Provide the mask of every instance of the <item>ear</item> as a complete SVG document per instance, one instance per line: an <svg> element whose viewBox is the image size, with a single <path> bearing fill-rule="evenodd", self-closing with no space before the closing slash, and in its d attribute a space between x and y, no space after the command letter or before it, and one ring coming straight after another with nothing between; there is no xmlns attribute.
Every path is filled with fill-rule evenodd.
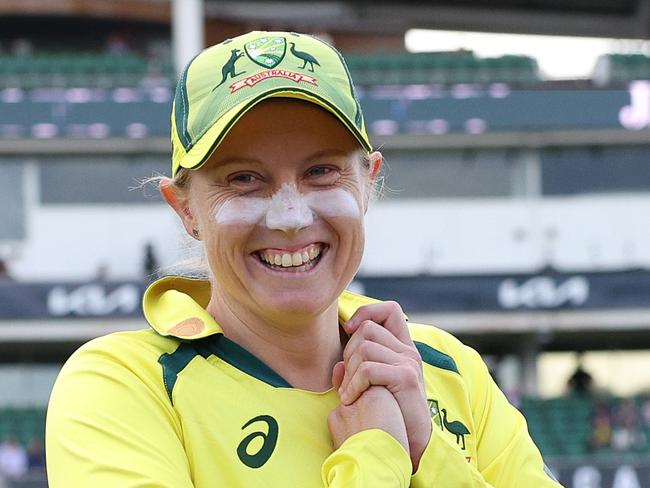
<svg viewBox="0 0 650 488"><path fill-rule="evenodd" d="M179 189L170 178L165 177L160 180L159 186L159 190L162 197L170 207L172 207L179 217L186 231L192 238L196 239L197 223L190 209L189 200L186 196L181 193Z"/></svg>
<svg viewBox="0 0 650 488"><path fill-rule="evenodd" d="M378 176L383 162L383 155L378 151L374 151L369 155L370 165L370 178L372 185L376 182Z"/></svg>
<svg viewBox="0 0 650 488"><path fill-rule="evenodd" d="M383 155L378 151L374 151L368 156L369 164L369 177L368 181L367 190L364 197L364 214L368 211L369 200L371 195L375 184L379 175L383 161Z"/></svg>

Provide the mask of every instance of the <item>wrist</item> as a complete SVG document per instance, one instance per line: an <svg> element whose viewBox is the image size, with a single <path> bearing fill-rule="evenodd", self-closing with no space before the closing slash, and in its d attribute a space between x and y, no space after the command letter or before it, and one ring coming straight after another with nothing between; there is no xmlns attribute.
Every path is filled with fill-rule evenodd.
<svg viewBox="0 0 650 488"><path fill-rule="evenodd" d="M409 448L410 454L413 470L413 475L418 470L420 461L430 441L431 436L432 432L432 423L428 421L427 426L424 430L423 434L418 441L409 442Z"/></svg>

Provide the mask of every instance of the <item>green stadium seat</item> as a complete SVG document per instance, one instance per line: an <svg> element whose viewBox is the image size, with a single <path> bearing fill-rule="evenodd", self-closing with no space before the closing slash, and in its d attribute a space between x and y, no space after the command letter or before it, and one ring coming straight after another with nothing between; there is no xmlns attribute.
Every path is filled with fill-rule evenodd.
<svg viewBox="0 0 650 488"><path fill-rule="evenodd" d="M80 52L66 52L62 51L57 53L41 52L25 56L0 56L0 88L12 86L25 88L48 87L62 87L103 86L107 87L123 85L130 86L137 85L146 75L149 69L147 60L143 57L133 54L118 56L100 53ZM170 62L166 62L164 70L158 70L163 76L174 73Z"/></svg>

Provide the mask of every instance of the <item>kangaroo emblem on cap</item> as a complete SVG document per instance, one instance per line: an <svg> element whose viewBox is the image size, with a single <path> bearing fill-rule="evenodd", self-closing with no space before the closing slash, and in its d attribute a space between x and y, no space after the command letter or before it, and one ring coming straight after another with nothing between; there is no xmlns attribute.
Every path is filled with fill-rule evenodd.
<svg viewBox="0 0 650 488"><path fill-rule="evenodd" d="M231 49L231 55L229 59L222 68L222 78L221 82L212 89L213 90L217 88L223 84L227 78L229 74L231 78L233 78L240 75L245 73L245 71L239 72L241 73L236 73L235 68L235 64L238 59L245 55L238 49Z"/></svg>

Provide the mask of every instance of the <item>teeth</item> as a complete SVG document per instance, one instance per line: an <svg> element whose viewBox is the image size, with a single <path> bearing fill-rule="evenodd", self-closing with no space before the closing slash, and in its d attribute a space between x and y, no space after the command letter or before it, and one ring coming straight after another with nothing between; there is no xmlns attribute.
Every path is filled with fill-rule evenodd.
<svg viewBox="0 0 650 488"><path fill-rule="evenodd" d="M309 262L319 256L321 252L321 247L317 245L313 245L306 249L300 252L288 253L279 253L267 251L263 251L259 253L260 258L265 262L272 265L281 266L285 268L292 267L297 267Z"/></svg>

